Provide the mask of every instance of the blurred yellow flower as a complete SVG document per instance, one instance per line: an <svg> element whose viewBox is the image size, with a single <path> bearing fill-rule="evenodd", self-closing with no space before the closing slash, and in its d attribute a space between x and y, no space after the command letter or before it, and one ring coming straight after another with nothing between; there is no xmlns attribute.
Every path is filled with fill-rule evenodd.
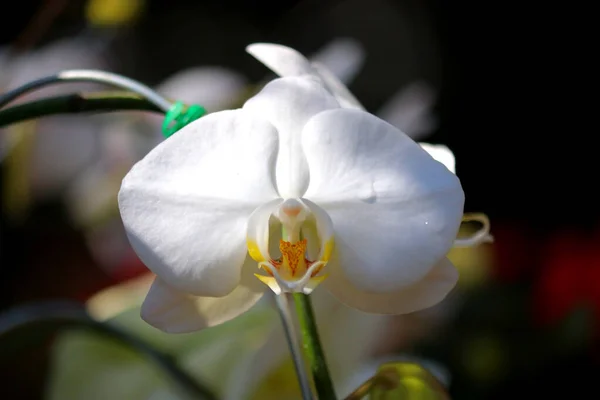
<svg viewBox="0 0 600 400"><path fill-rule="evenodd" d="M85 12L87 20L91 23L97 25L120 25L132 22L139 16L143 9L145 4L145 0L129 0L125 1L121 0L91 0L87 3Z"/></svg>

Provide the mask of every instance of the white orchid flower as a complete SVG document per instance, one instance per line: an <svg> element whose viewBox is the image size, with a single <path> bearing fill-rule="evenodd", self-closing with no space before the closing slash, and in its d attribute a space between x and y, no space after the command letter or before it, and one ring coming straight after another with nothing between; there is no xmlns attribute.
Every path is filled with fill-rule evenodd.
<svg viewBox="0 0 600 400"><path fill-rule="evenodd" d="M369 312L394 314L405 313L431 306L443 299L457 281L457 273L445 256L452 245L461 222L464 195L458 178L399 130L363 110L343 108L321 82L309 76L281 78L270 83L239 110L214 113L192 123L155 148L127 174L119 194L120 211L132 245L144 263L158 275L142 308L142 317L156 327L171 332L190 331L221 323L249 309L262 295L265 289L255 275L275 292L310 292L320 281L337 298L350 306Z"/></svg>

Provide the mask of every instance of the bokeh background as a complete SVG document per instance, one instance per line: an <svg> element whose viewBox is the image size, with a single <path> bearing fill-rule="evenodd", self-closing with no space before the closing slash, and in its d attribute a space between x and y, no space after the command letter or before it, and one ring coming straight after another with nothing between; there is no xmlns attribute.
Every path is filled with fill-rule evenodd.
<svg viewBox="0 0 600 400"><path fill-rule="evenodd" d="M127 75L176 98L205 105L209 111L235 107L273 75L243 50L254 41L286 44L309 56L319 57L338 74L367 109L401 125L418 140L447 145L456 155L456 171L467 195L466 212L485 212L490 218L495 242L472 249L456 249L451 255L462 275L454 294L435 309L383 321L354 318L348 326L378 325L357 342L337 340L350 348L366 347L350 372L357 373L374 362L407 354L437 365L454 399L551 398L594 397L599 369L600 255L597 199L582 189L590 186L577 162L584 150L569 144L573 131L558 131L554 123L560 115L541 106L542 86L560 86L558 77L540 79L546 69L536 57L551 42L560 59L560 43L539 32L536 18L520 6L434 0L282 0L278 1L118 0L20 0L3 11L0 27L0 89L4 90L67 68L99 68ZM0 313L36 301L67 299L86 304L98 319L118 318L116 322L178 358L199 347L229 347L228 343L212 344L206 334L196 341L157 336L141 323L134 309L143 296L146 271L124 241L112 195L129 166L149 150L160 135L160 117L146 113L121 112L108 115L47 117L35 122L2 128L2 200L0 286ZM51 329L37 331L32 339L0 341L0 398L36 399L151 398L150 392L126 391L156 377L144 372L141 360L112 352L111 344ZM227 385L204 354L194 361L182 360L186 368L199 370L207 384ZM250 343L245 350L218 353L215 359L228 361L225 370L244 370L240 363L258 351ZM287 378L273 373L263 385L283 399ZM109 287L128 282L135 286L122 293L96 297ZM332 340L353 334L341 322ZM60 91L85 90L88 86L76 85ZM164 381L152 392L169 391ZM263 316L256 316L253 324L260 327ZM53 87L35 95L57 93Z"/></svg>

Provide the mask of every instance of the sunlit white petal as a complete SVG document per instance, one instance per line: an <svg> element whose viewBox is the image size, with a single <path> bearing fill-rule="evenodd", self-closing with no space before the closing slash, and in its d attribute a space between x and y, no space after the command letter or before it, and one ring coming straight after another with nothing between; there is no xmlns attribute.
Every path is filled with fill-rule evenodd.
<svg viewBox="0 0 600 400"><path fill-rule="evenodd" d="M309 75L319 79L336 99L342 107L364 109L358 101L346 87L343 82L347 78L343 72L340 77L330 70L326 64L328 61L328 57L320 56L312 63L301 54L295 50L285 46L275 44L261 43L256 43L247 47L248 52L280 76L286 77L293 76ZM347 48L340 53L356 52L358 48L356 43L351 42L343 46Z"/></svg>
<svg viewBox="0 0 600 400"><path fill-rule="evenodd" d="M255 43L246 47L246 51L261 62L275 73L282 77L305 75L310 75L314 73L310 62L304 55L293 49L283 45L268 43Z"/></svg>
<svg viewBox="0 0 600 400"><path fill-rule="evenodd" d="M443 145L439 145L420 142L419 145L436 160L440 162L446 166L452 173L456 173L455 170L455 158L452 152L447 146Z"/></svg>
<svg viewBox="0 0 600 400"><path fill-rule="evenodd" d="M310 185L305 196L323 208L331 217L336 235L335 244L338 260L350 282L362 290L377 292L394 291L420 281L436 263L443 259L453 244L462 218L464 195L458 178L440 163L436 161L412 140L392 126L372 115L358 110L338 109L321 113L309 122L303 132L303 143L311 173Z"/></svg>
<svg viewBox="0 0 600 400"><path fill-rule="evenodd" d="M181 333L192 332L223 323L241 314L251 308L263 295L266 287L253 276L252 271L256 269L254 261L248 258L243 267L240 283L232 292L223 297L199 297L187 294L171 287L159 278L156 278L142 306L141 313L142 318L151 325L168 333Z"/></svg>
<svg viewBox="0 0 600 400"><path fill-rule="evenodd" d="M386 293L374 293L357 288L346 276L339 263L330 263L329 268L330 278L324 281L323 286L329 290L337 299L349 306L369 313L386 314L404 314L431 307L443 300L456 284L458 279L458 272L448 259L444 258L426 274L424 278L406 287Z"/></svg>
<svg viewBox="0 0 600 400"><path fill-rule="evenodd" d="M170 286L194 294L205 296L223 296L231 292L239 282L241 265L246 257L246 227L248 218L256 206L278 197L271 178L278 144L277 131L267 122L249 117L243 110L235 110L211 114L185 127L151 151L145 158L136 164L124 179L119 194L119 207L131 244L144 263Z"/></svg>

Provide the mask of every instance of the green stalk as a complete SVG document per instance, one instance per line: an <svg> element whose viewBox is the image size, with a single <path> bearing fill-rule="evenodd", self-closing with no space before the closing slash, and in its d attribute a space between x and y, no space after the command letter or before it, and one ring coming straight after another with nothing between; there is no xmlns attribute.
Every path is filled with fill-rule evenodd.
<svg viewBox="0 0 600 400"><path fill-rule="evenodd" d="M130 92L99 92L95 93L82 93L56 96L17 105L1 110L0 111L0 127L45 116L59 114L72 114L92 112L105 112L131 110L161 112L157 106L145 99L137 95Z"/></svg>
<svg viewBox="0 0 600 400"><path fill-rule="evenodd" d="M309 296L302 293L294 293L293 298L300 327L302 341L302 345L306 357L308 361L319 400L336 400L335 392L319 337L317 326L311 302Z"/></svg>

